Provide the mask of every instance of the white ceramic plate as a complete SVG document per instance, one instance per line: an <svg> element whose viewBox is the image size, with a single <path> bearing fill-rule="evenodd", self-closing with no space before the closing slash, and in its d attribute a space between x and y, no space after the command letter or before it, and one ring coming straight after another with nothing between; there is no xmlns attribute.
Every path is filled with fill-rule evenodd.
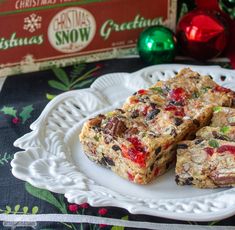
<svg viewBox="0 0 235 230"><path fill-rule="evenodd" d="M115 206L124 208L134 214L145 214L181 220L203 221L216 220L228 217L235 214L235 188L207 190L197 189L190 186L177 186L174 181L174 170L170 171L149 185L139 185L133 184L119 177L107 169L101 167L88 160L82 150L78 136L84 121L90 117L119 107L127 97L139 89L149 87L158 80L166 80L187 65L156 65L131 74L123 73L108 74L97 79L90 88L68 92L60 95L50 102L39 117L31 126L32 131L15 141L14 145L24 150L16 153L12 162L12 172L14 176L28 182L37 187L47 189L53 192L64 194L70 203L80 203L87 202L94 206ZM221 68L217 66L189 66L194 70L204 74L210 74L219 84L235 90L235 71Z"/></svg>

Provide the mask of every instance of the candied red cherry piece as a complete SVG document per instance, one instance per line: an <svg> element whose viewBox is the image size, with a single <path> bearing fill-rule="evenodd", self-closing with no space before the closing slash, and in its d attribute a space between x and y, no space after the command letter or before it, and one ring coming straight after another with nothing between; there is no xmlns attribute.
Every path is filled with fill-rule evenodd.
<svg viewBox="0 0 235 230"><path fill-rule="evenodd" d="M184 108L182 107L178 107L173 105L169 105L165 107L165 110L168 111L174 111L174 115L176 116L180 116L181 117L185 116Z"/></svg>
<svg viewBox="0 0 235 230"><path fill-rule="evenodd" d="M176 111L177 109L177 107L172 105L167 105L169 106L166 106L165 110L168 111Z"/></svg>
<svg viewBox="0 0 235 230"><path fill-rule="evenodd" d="M142 113L145 117L146 116L150 107L151 106L145 106L142 111Z"/></svg>
<svg viewBox="0 0 235 230"><path fill-rule="evenodd" d="M148 90L142 89L140 89L137 93L141 95L144 95L148 93Z"/></svg>
<svg viewBox="0 0 235 230"><path fill-rule="evenodd" d="M217 85L214 89L214 91L227 93L231 91L230 89Z"/></svg>
<svg viewBox="0 0 235 230"><path fill-rule="evenodd" d="M133 144L133 146L137 148L138 147L142 147L142 145L140 141L137 137L131 137L126 139Z"/></svg>
<svg viewBox="0 0 235 230"><path fill-rule="evenodd" d="M122 152L123 157L124 157L131 160L132 161L140 165L140 167L145 167L146 163L146 159L147 155L146 152L138 150L140 149L138 148L132 147L128 148L127 146L123 145L121 146Z"/></svg>
<svg viewBox="0 0 235 230"><path fill-rule="evenodd" d="M233 154L235 154L235 146L227 145L224 145L220 146L217 150L218 153L222 153L227 151Z"/></svg>
<svg viewBox="0 0 235 230"><path fill-rule="evenodd" d="M183 101L187 98L187 94L185 90L183 88L179 87L180 88L173 89L171 90L170 95L170 99L174 101L179 102Z"/></svg>
<svg viewBox="0 0 235 230"><path fill-rule="evenodd" d="M205 149L204 147L204 151L209 155L212 156L214 153L214 149L210 147L206 147Z"/></svg>
<svg viewBox="0 0 235 230"><path fill-rule="evenodd" d="M127 171L127 173L129 181L134 181L134 177L131 173Z"/></svg>
<svg viewBox="0 0 235 230"><path fill-rule="evenodd" d="M179 109L176 111L175 111L174 115L175 113L175 117L176 116L184 117L185 116L184 109L182 108L180 109Z"/></svg>

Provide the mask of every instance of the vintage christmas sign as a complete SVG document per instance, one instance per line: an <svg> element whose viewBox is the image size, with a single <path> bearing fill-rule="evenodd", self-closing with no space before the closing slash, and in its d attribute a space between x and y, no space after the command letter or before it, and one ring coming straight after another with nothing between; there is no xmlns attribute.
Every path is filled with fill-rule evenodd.
<svg viewBox="0 0 235 230"><path fill-rule="evenodd" d="M176 0L93 0L82 0L78 1L72 0L0 0L0 25L1 29L0 36L0 76L4 76L44 69L54 65L63 66L78 62L91 61L112 58L136 53L136 41L141 31L147 27L162 24L174 30L176 18Z"/></svg>

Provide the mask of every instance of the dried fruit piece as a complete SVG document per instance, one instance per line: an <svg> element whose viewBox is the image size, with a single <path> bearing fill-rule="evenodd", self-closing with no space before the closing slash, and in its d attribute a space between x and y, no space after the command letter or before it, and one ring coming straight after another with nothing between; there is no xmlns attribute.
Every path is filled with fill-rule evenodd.
<svg viewBox="0 0 235 230"><path fill-rule="evenodd" d="M134 118L133 119L138 117L139 115L139 110L134 110L130 116L132 117L130 118Z"/></svg>
<svg viewBox="0 0 235 230"><path fill-rule="evenodd" d="M163 89L160 87L152 87L154 88L149 88L152 90L157 92L162 95L164 94Z"/></svg>
<svg viewBox="0 0 235 230"><path fill-rule="evenodd" d="M205 149L204 147L204 151L209 155L212 156L214 153L214 149L210 147L206 147Z"/></svg>
<svg viewBox="0 0 235 230"><path fill-rule="evenodd" d="M142 113L145 117L146 116L150 107L149 106L145 106L143 109Z"/></svg>
<svg viewBox="0 0 235 230"><path fill-rule="evenodd" d="M137 149L133 147L129 147L129 149L127 146L123 145L121 147L123 157L124 157L131 160L132 161L140 165L140 167L145 167L146 165L146 161L145 163L147 155L146 152L142 151L140 151Z"/></svg>
<svg viewBox="0 0 235 230"><path fill-rule="evenodd" d="M180 118L176 117L174 120L175 125L178 126L182 124L183 122L184 121Z"/></svg>
<svg viewBox="0 0 235 230"><path fill-rule="evenodd" d="M134 177L131 173L127 172L128 177L129 181L134 181Z"/></svg>
<svg viewBox="0 0 235 230"><path fill-rule="evenodd" d="M177 149L187 149L188 147L188 145L187 144L179 143L181 144L177 144Z"/></svg>
<svg viewBox="0 0 235 230"><path fill-rule="evenodd" d="M231 91L230 89L217 85L214 89L214 91L222 92L227 93Z"/></svg>
<svg viewBox="0 0 235 230"><path fill-rule="evenodd" d="M217 113L218 112L222 111L222 107L221 106L217 106L213 108L213 111Z"/></svg>
<svg viewBox="0 0 235 230"><path fill-rule="evenodd" d="M154 172L154 176L157 176L158 175L160 170L158 169L160 168L156 168Z"/></svg>
<svg viewBox="0 0 235 230"><path fill-rule="evenodd" d="M202 141L203 143L203 139L196 139L194 143L196 144L194 145L197 145L201 143Z"/></svg>
<svg viewBox="0 0 235 230"><path fill-rule="evenodd" d="M158 155L161 151L162 147L161 149L161 146L159 147L155 150L155 154Z"/></svg>
<svg viewBox="0 0 235 230"><path fill-rule="evenodd" d="M139 89L141 90L137 91L138 94L143 95L147 94L149 91L144 89Z"/></svg>
<svg viewBox="0 0 235 230"><path fill-rule="evenodd" d="M185 116L184 108L182 107L180 107L172 105L167 105L165 108L166 111L170 111L174 112L175 117L176 116L180 116L181 117Z"/></svg>
<svg viewBox="0 0 235 230"><path fill-rule="evenodd" d="M192 185L193 177L188 177L183 183L183 185Z"/></svg>
<svg viewBox="0 0 235 230"><path fill-rule="evenodd" d="M117 145L113 145L112 148L114 151L117 151L122 149Z"/></svg>
<svg viewBox="0 0 235 230"><path fill-rule="evenodd" d="M208 144L212 147L214 148L218 148L219 146L218 140L217 142L216 140L212 139L213 140L209 140Z"/></svg>
<svg viewBox="0 0 235 230"><path fill-rule="evenodd" d="M235 146L227 145L223 145L221 146L217 149L218 154L219 153L230 152L231 154L235 154Z"/></svg>
<svg viewBox="0 0 235 230"><path fill-rule="evenodd" d="M228 126L224 126L220 128L220 132L225 133L227 133L230 129L230 127Z"/></svg>
<svg viewBox="0 0 235 230"><path fill-rule="evenodd" d="M155 117L159 112L160 114L160 110L158 109L154 109L152 110L147 114L146 119L147 120L152 120L154 117L155 119Z"/></svg>
<svg viewBox="0 0 235 230"><path fill-rule="evenodd" d="M194 124L198 127L200 127L200 122L196 119L194 119L193 121L193 125Z"/></svg>
<svg viewBox="0 0 235 230"><path fill-rule="evenodd" d="M200 93L197 91L196 91L192 93L191 97L192 99L196 99L200 97Z"/></svg>
<svg viewBox="0 0 235 230"><path fill-rule="evenodd" d="M225 135L221 135L221 134L215 131L212 131L212 136L213 134L214 138L222 140L230 141L230 138L229 137Z"/></svg>
<svg viewBox="0 0 235 230"><path fill-rule="evenodd" d="M183 88L179 87L180 88L173 89L171 90L170 95L170 99L177 102L181 102L185 100L187 98L187 94L185 90Z"/></svg>
<svg viewBox="0 0 235 230"><path fill-rule="evenodd" d="M107 166L105 167L109 166L110 167L111 166L115 166L115 164L113 160L111 159L113 158L107 157L102 157L100 162L98 162L102 165Z"/></svg>
<svg viewBox="0 0 235 230"><path fill-rule="evenodd" d="M128 147L124 145L121 146L121 148L123 156L127 158L140 165L140 167L145 167L146 163L147 154L145 150L144 151L144 147L138 138L134 137L132 138L127 138L127 140L133 145L130 147Z"/></svg>

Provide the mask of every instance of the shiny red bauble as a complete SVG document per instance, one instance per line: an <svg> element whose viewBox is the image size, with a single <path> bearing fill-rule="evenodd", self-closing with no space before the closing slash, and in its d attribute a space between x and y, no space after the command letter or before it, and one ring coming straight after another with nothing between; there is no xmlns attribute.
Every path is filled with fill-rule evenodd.
<svg viewBox="0 0 235 230"><path fill-rule="evenodd" d="M216 11L211 11L203 9L197 9L190 12L181 18L178 24L177 29L177 34L180 50L184 55L200 60L205 60L219 56L225 49L228 43L229 35L228 27L226 22L222 16Z"/></svg>

